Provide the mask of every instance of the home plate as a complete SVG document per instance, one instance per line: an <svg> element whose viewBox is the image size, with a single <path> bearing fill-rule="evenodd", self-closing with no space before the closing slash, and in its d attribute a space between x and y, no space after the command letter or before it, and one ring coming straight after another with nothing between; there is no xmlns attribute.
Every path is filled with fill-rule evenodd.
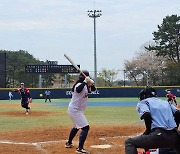
<svg viewBox="0 0 180 154"><path fill-rule="evenodd" d="M107 144L106 144L104 145L93 145L90 147L95 148L102 148L100 149L110 148L112 146Z"/></svg>

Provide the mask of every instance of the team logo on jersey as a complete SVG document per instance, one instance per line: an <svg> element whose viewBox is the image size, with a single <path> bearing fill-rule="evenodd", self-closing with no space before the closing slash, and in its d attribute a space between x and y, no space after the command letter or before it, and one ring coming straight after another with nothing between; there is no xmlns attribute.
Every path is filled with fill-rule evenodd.
<svg viewBox="0 0 180 154"><path fill-rule="evenodd" d="M84 98L88 97L88 93L84 93L86 94L82 97Z"/></svg>

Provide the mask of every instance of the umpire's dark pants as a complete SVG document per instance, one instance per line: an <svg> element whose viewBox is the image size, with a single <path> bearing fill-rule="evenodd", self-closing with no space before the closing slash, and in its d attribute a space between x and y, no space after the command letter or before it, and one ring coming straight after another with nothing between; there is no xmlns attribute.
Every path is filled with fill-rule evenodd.
<svg viewBox="0 0 180 154"><path fill-rule="evenodd" d="M136 137L130 138L125 141L125 153L128 154L137 154L137 148L149 149L164 148L173 148L175 149L177 154L180 154L180 137L176 129L170 131L159 129L155 129L148 135L141 135Z"/></svg>
<svg viewBox="0 0 180 154"><path fill-rule="evenodd" d="M45 101L46 103L48 98L50 103L51 101L50 95L46 95L45 97Z"/></svg>

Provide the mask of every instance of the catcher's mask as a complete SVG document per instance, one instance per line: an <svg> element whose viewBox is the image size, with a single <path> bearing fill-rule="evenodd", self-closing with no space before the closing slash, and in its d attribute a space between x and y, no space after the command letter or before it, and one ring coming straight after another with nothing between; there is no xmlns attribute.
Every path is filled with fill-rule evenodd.
<svg viewBox="0 0 180 154"><path fill-rule="evenodd" d="M139 96L140 101L141 100L152 97L156 97L157 95L156 90L154 88L150 87L146 87L146 88L140 91Z"/></svg>
<svg viewBox="0 0 180 154"><path fill-rule="evenodd" d="M80 80L84 80L85 78L82 73L80 73L79 78ZM87 70L83 70L83 73L87 76L89 76L89 72Z"/></svg>

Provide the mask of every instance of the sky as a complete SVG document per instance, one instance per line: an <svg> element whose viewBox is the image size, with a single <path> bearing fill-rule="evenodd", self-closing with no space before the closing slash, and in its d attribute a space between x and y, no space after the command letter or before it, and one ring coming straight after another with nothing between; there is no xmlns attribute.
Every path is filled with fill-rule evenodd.
<svg viewBox="0 0 180 154"><path fill-rule="evenodd" d="M78 64L85 70L94 71L94 27L93 18L88 17L88 10L102 10L102 16L96 19L96 47L97 71L101 71L102 69L113 70L124 70L124 60L130 60L136 56L137 52L143 44L152 41L153 37L152 33L158 30L157 25L161 25L164 18L168 15L176 14L180 16L180 0L98 0L0 0L0 50L11 50L15 51L20 50L24 50L33 55L37 59L44 61L47 60L58 61L58 65L66 65L71 64L65 59L64 54L66 54Z"/></svg>

